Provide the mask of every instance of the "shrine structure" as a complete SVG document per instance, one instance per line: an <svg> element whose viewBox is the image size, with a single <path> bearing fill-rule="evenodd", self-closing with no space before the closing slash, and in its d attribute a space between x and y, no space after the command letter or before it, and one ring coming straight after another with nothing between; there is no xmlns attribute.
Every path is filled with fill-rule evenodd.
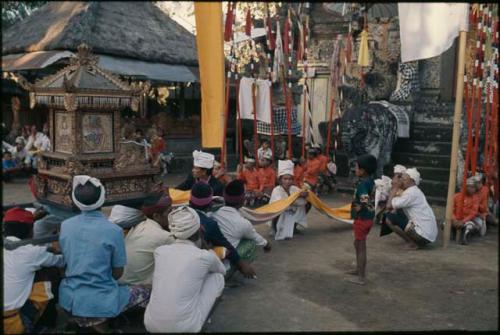
<svg viewBox="0 0 500 335"><path fill-rule="evenodd" d="M159 167L153 167L149 161L147 148L142 144L131 141L122 141L120 137L121 121L121 111L128 107L137 112L140 100L150 88L148 82L144 85L127 84L113 74L97 66L98 57L92 53L88 45L82 44L78 47L77 57L72 58L70 65L51 75L41 79L34 84L26 83L30 93L30 108L34 108L35 104L48 106L49 112L51 150L39 153L38 160L38 173L35 178L36 196L39 201L66 208L74 208L71 197L73 176L83 174L90 175L100 179L106 190L106 205L125 204L137 201L148 196L158 183Z"/></svg>

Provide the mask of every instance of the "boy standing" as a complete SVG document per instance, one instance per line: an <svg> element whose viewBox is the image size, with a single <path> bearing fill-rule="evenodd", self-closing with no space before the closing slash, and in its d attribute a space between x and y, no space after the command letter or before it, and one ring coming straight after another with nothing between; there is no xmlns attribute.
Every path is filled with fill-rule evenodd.
<svg viewBox="0 0 500 335"><path fill-rule="evenodd" d="M351 216L354 220L353 226L354 234L354 246L356 251L357 269L348 273L358 277L350 280L353 284L365 285L365 272L367 259L366 246L366 238L372 226L375 212L374 205L374 181L372 177L377 168L377 159L373 156L368 154L358 157L356 162L355 171L356 176L360 178L359 182L356 189L351 209Z"/></svg>

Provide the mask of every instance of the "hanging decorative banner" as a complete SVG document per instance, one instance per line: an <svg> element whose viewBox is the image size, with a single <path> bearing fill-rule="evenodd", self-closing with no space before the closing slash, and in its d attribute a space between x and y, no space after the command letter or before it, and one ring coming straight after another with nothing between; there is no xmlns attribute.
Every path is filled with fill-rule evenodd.
<svg viewBox="0 0 500 335"><path fill-rule="evenodd" d="M196 27L203 27L203 29L197 29L196 40L198 56L202 102L201 120L202 146L205 148L220 148L222 139L222 119L224 108L224 63L223 40L222 13L222 3L216 2L194 2L195 12Z"/></svg>
<svg viewBox="0 0 500 335"><path fill-rule="evenodd" d="M248 8L246 16L245 34L250 37L251 36L252 24L252 18L250 8Z"/></svg>

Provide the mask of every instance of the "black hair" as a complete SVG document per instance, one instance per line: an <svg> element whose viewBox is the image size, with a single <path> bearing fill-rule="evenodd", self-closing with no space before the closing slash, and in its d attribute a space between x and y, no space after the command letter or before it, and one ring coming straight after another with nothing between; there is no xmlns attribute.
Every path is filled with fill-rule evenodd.
<svg viewBox="0 0 500 335"><path fill-rule="evenodd" d="M394 176L394 164L392 163L387 163L383 168L383 175L387 176L391 178Z"/></svg>
<svg viewBox="0 0 500 335"><path fill-rule="evenodd" d="M269 140L265 139L264 138L261 142L261 144L268 143L266 144L270 144Z"/></svg>
<svg viewBox="0 0 500 335"><path fill-rule="evenodd" d="M206 171L206 175L208 176L211 176L213 172L213 168L203 168L199 167L199 169Z"/></svg>
<svg viewBox="0 0 500 335"><path fill-rule="evenodd" d="M244 194L245 192L244 184L241 180L237 179L236 179L227 184L224 190L224 193L230 196L240 196ZM237 208L242 206L243 202L244 201L234 202L228 202L225 197L225 205L231 207Z"/></svg>
<svg viewBox="0 0 500 335"><path fill-rule="evenodd" d="M33 224L22 223L13 221L3 222L3 228L5 237L6 236L14 236L20 239L26 239L30 237L32 229L33 229Z"/></svg>
<svg viewBox="0 0 500 335"><path fill-rule="evenodd" d="M3 155L6 155L7 154L12 156L12 153L9 151L5 151L4 150Z"/></svg>
<svg viewBox="0 0 500 335"><path fill-rule="evenodd" d="M74 195L75 193L75 198L81 203L85 205L91 205L96 203L99 199L101 195L101 191L100 187L98 187L94 186L91 182L88 182L83 185L79 185L75 188Z"/></svg>
<svg viewBox="0 0 500 335"><path fill-rule="evenodd" d="M135 131L135 133L139 133L138 132L142 134L143 136L144 133L142 129L138 128L136 128Z"/></svg>
<svg viewBox="0 0 500 335"><path fill-rule="evenodd" d="M373 155L369 154L365 154L358 157L356 160L357 163L359 168L363 169L368 175L372 175L376 172L377 168L377 160Z"/></svg>

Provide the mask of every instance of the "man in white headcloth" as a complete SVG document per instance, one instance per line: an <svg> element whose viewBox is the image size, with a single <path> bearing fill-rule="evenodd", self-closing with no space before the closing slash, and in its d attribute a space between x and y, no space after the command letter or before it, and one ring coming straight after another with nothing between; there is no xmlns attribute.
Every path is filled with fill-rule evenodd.
<svg viewBox="0 0 500 335"><path fill-rule="evenodd" d="M224 186L218 179L213 176L213 170L215 158L214 155L200 151L195 150L193 153L193 166L192 173L187 176L186 180L177 186L176 188L180 190L191 190L194 184L199 181L203 181L207 183L212 187L213 191L213 195L218 196L222 196Z"/></svg>
<svg viewBox="0 0 500 335"><path fill-rule="evenodd" d="M292 239L294 231L297 231L297 225L307 228L306 204L307 191L303 191L298 199L278 217L273 220L272 225L275 236L275 240L288 240ZM278 160L278 179L279 185L274 188L271 195L270 203L287 198L292 194L301 191L298 187L293 185L294 179L294 163L290 160Z"/></svg>
<svg viewBox="0 0 500 335"><path fill-rule="evenodd" d="M75 317L76 323L83 328L88 328L92 327L95 332L108 332L107 318L116 317L124 311L135 306L145 307L149 299L150 289L140 285L121 285L116 281L123 275L123 269L127 262L123 233L122 229L117 225L110 222L100 210L105 201L105 188L98 179L85 175L78 175L73 178L72 200L82 213L62 222L59 240L60 247L66 263L65 274L59 289L59 305L71 315Z"/></svg>
<svg viewBox="0 0 500 335"><path fill-rule="evenodd" d="M201 250L200 219L195 210L186 206L182 206L172 211L168 217L170 230L176 240L173 244L162 246L156 249L154 254L155 260L152 295L144 316L145 329L149 332L199 332L208 316L210 311L216 300L222 293L224 286L225 267L213 251Z"/></svg>
<svg viewBox="0 0 500 335"><path fill-rule="evenodd" d="M391 213L387 213L384 224L389 228L400 236L408 243L406 249L416 249L436 240L438 232L435 216L423 193L418 187L421 180L420 175L416 168L410 168L405 170L402 175L401 181L393 180L391 192L387 203ZM400 194L398 193L400 188L404 191Z"/></svg>
<svg viewBox="0 0 500 335"><path fill-rule="evenodd" d="M167 216L171 209L172 202L170 197L164 195L162 196L153 196L146 199L139 213L131 211L136 209L126 207L121 210L125 213L130 213L129 218L136 216L142 220L136 225L130 228L125 237L125 245L127 257L127 264L124 269L124 273L118 282L128 284L134 284L151 285L154 268L154 251L159 247L164 245L173 243L174 239L172 235L168 230L168 221ZM113 215L113 211L110 217L110 222Z"/></svg>
<svg viewBox="0 0 500 335"><path fill-rule="evenodd" d="M393 179L397 185L401 182L402 175L406 169L404 166L398 164L393 167L392 179L386 175L390 175L390 171L386 172L385 167L384 168L384 175L381 176L381 178L375 180L375 218L374 222L380 225L380 220L382 220L387 211L387 202L392 186ZM395 194L401 194L404 190L400 189ZM386 166L389 167L389 165Z"/></svg>

